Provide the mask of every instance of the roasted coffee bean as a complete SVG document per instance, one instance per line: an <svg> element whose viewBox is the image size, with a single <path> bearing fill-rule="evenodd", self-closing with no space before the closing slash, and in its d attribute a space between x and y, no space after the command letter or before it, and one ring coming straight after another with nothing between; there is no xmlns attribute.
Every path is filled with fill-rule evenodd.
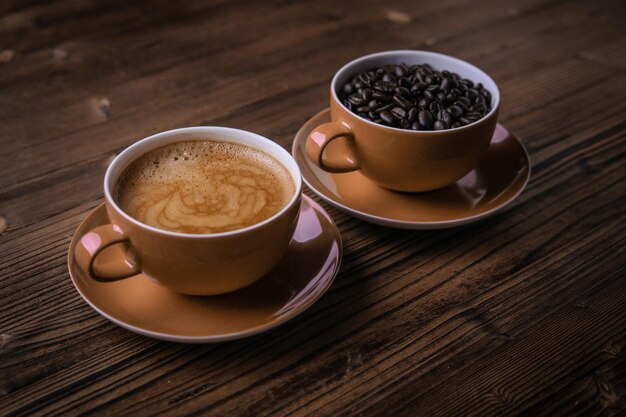
<svg viewBox="0 0 626 417"><path fill-rule="evenodd" d="M372 98L378 101L387 103L392 101L392 98L388 94L382 93L378 91L374 91L372 94Z"/></svg>
<svg viewBox="0 0 626 417"><path fill-rule="evenodd" d="M372 84L371 83L373 79L368 73L364 72L360 74L359 73L358 79L364 84L368 86Z"/></svg>
<svg viewBox="0 0 626 417"><path fill-rule="evenodd" d="M474 101L475 104L479 104L486 105L486 100L484 96L480 95L479 96L478 95Z"/></svg>
<svg viewBox="0 0 626 417"><path fill-rule="evenodd" d="M359 106L363 104L363 100L362 98L355 95L353 95L348 98L348 101L352 104L356 106Z"/></svg>
<svg viewBox="0 0 626 417"><path fill-rule="evenodd" d="M432 115L429 111L423 110L421 110L418 114L418 119L420 127L424 129L431 129L431 128L433 124L433 119Z"/></svg>
<svg viewBox="0 0 626 417"><path fill-rule="evenodd" d="M470 99L466 97L462 96L461 96L457 98L457 101L462 103L465 107L469 107L472 103Z"/></svg>
<svg viewBox="0 0 626 417"><path fill-rule="evenodd" d="M447 108L448 111L453 118L456 119L462 116L464 113L463 109L457 105L453 105Z"/></svg>
<svg viewBox="0 0 626 417"><path fill-rule="evenodd" d="M445 124L449 126L452 122L452 118L450 113L445 109L441 109L437 114L437 119L440 121L445 122Z"/></svg>
<svg viewBox="0 0 626 417"><path fill-rule="evenodd" d="M467 88L471 88L475 85L474 84L471 80L467 79L463 79L462 82Z"/></svg>
<svg viewBox="0 0 626 417"><path fill-rule="evenodd" d="M491 101L491 94L487 89L483 88L482 87L479 91L482 96L485 97L486 101L489 102Z"/></svg>
<svg viewBox="0 0 626 417"><path fill-rule="evenodd" d="M417 92L421 92L427 88L428 86L429 85L423 82L416 82L411 88L411 92L413 93Z"/></svg>
<svg viewBox="0 0 626 417"><path fill-rule="evenodd" d="M428 108L430 104L430 100L426 98L423 98L418 101L418 108L422 109L426 109Z"/></svg>
<svg viewBox="0 0 626 417"><path fill-rule="evenodd" d="M402 87L407 88L405 89L410 89L413 83L409 79L405 78L401 78L398 80L398 84Z"/></svg>
<svg viewBox="0 0 626 417"><path fill-rule="evenodd" d="M413 106L413 103L399 94L397 94L393 96L393 101L401 107L407 110Z"/></svg>
<svg viewBox="0 0 626 417"><path fill-rule="evenodd" d="M482 113L486 112L486 107L485 105L481 103L476 103L478 104L471 105L469 110L472 112Z"/></svg>
<svg viewBox="0 0 626 417"><path fill-rule="evenodd" d="M444 107L437 101L434 101L430 103L429 110L430 108L431 113L436 114Z"/></svg>
<svg viewBox="0 0 626 417"><path fill-rule="evenodd" d="M461 102L457 100L454 104L462 109L464 113L469 111L469 107L468 107L462 102Z"/></svg>
<svg viewBox="0 0 626 417"><path fill-rule="evenodd" d="M481 83L475 83L447 70L437 71L427 64L408 65L403 63L386 65L361 72L355 75L338 90L340 102L349 110L374 122L390 126L416 130L447 129L451 127L459 127L481 119L490 112L491 94Z"/></svg>
<svg viewBox="0 0 626 417"><path fill-rule="evenodd" d="M472 121L464 117L460 117L458 121L464 126L472 123Z"/></svg>
<svg viewBox="0 0 626 417"><path fill-rule="evenodd" d="M444 130L449 128L449 125L445 122L441 120L438 120L434 122L433 127L434 130Z"/></svg>
<svg viewBox="0 0 626 417"><path fill-rule="evenodd" d="M398 77L403 77L405 76L407 71L406 70L402 65L396 65L394 69L395 75Z"/></svg>
<svg viewBox="0 0 626 417"><path fill-rule="evenodd" d="M452 88L452 83L450 78L444 78L441 83L439 87L439 89L445 92L449 92Z"/></svg>
<svg viewBox="0 0 626 417"><path fill-rule="evenodd" d="M447 104L452 104L456 101L457 97L457 95L453 93L450 93L445 96L445 100Z"/></svg>
<svg viewBox="0 0 626 417"><path fill-rule="evenodd" d="M373 84L374 91L375 90L385 93L389 93L393 92L396 86L396 84L391 82L383 81L378 81Z"/></svg>
<svg viewBox="0 0 626 417"><path fill-rule="evenodd" d="M407 88L403 87L398 87L395 89L395 93L400 95L406 98L410 98L411 93L410 92Z"/></svg>
<svg viewBox="0 0 626 417"><path fill-rule="evenodd" d="M380 107L375 110L378 114L379 113L383 111L387 111L392 110L390 109L394 107L394 104L392 103L388 103L390 104L385 104L385 105Z"/></svg>
<svg viewBox="0 0 626 417"><path fill-rule="evenodd" d="M404 119L407 117L407 113L406 110L401 107L395 107L391 109L391 111L392 115L399 119Z"/></svg>
<svg viewBox="0 0 626 417"><path fill-rule="evenodd" d="M390 112L386 111L383 111L379 113L379 117L387 124L390 125L394 125L395 123L395 119Z"/></svg>

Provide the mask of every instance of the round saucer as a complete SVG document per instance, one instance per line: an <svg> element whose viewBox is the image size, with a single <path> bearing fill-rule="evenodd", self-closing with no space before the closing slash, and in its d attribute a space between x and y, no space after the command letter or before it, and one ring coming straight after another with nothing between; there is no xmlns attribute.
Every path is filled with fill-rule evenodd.
<svg viewBox="0 0 626 417"><path fill-rule="evenodd" d="M68 268L73 284L86 302L107 319L129 330L147 336L170 341L193 343L208 343L236 339L266 331L295 317L312 305L330 286L339 269L342 255L342 245L339 231L330 216L316 203L307 196L303 196L298 224L287 253L273 271L252 285L236 292L217 296L191 296L174 293L140 275L114 282L99 282L92 279L74 262L74 251L78 238L91 229L108 222L104 203L94 209L79 226L71 241L68 254ZM106 249L97 257L97 263L118 259L125 247L119 243Z"/></svg>
<svg viewBox="0 0 626 417"><path fill-rule="evenodd" d="M505 128L498 123L486 156L476 168L454 184L443 189L421 193L403 193L391 191L380 187L357 171L348 173L332 174L324 171L312 163L306 155L305 145L308 134L317 126L329 121L329 110L325 109L308 120L296 134L292 148L292 154L300 167L304 181L310 189L330 204L360 219L385 226L407 229L441 229L464 225L483 219L501 210L515 199L525 187L530 177L530 158L522 143ZM347 146L346 141L338 139L327 146L324 159L329 161L338 160Z"/></svg>

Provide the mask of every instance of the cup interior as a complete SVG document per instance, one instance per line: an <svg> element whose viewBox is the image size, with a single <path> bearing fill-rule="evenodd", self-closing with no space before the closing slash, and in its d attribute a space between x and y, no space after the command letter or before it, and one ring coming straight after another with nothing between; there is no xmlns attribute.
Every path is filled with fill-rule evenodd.
<svg viewBox="0 0 626 417"><path fill-rule="evenodd" d="M422 64L429 64L434 69L439 71L446 70L457 73L463 78L469 79L475 83L482 83L491 93L491 110L482 120L490 116L498 107L500 100L500 91L492 78L479 68L469 63L454 57L434 52L410 50L396 50L370 54L354 60L343 66L334 76L331 83L332 98L354 116L363 121L380 126L351 112L339 100L338 93L342 86L359 72L386 65L405 63L409 65ZM473 125L481 120L468 125L453 129L448 129L439 132L446 132L457 129L463 129ZM393 127L383 126L390 129L403 130ZM420 134L419 130L412 133ZM434 133L432 130L427 133Z"/></svg>
<svg viewBox="0 0 626 417"><path fill-rule="evenodd" d="M141 140L128 147L115 158L107 170L104 180L104 190L106 198L114 208L128 220L142 227L155 232L171 235L190 237L222 236L238 233L262 226L278 217L296 202L302 191L302 181L299 167L291 155L278 144L264 137L254 133L238 129L222 127L193 127L177 129L159 133ZM206 141L204 140L236 143L263 151L278 161L288 170L294 183L295 192L286 206L269 218L247 227L226 232L206 234L190 234L170 231L153 227L138 221L123 211L113 197L113 190L120 176L129 165L138 158L150 151L169 144L187 141Z"/></svg>

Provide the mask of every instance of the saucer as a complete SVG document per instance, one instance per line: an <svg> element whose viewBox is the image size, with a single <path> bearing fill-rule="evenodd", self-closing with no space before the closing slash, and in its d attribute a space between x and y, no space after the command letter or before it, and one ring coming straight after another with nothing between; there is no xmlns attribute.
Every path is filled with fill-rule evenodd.
<svg viewBox="0 0 626 417"><path fill-rule="evenodd" d="M71 241L68 254L68 268L73 284L85 301L99 313L119 326L143 335L163 340L192 343L212 343L241 338L269 330L295 317L311 306L330 286L339 269L342 255L342 245L339 232L334 222L322 207L308 197L303 195L299 219L294 236L286 254L280 262L269 274L250 286L232 293L215 296L191 296L174 293L155 283L140 274L127 279L106 283L93 280L74 261L74 252L78 238L94 227L105 224L108 220L104 203L94 209L79 226ZM123 244L117 244L103 250L97 258L96 263L119 259L120 254L125 248Z"/></svg>
<svg viewBox="0 0 626 417"><path fill-rule="evenodd" d="M513 201L524 189L530 177L530 158L522 143L502 125L498 124L486 156L478 166L454 184L439 190L421 193L403 193L391 191L380 187L357 171L347 173L333 174L324 171L312 163L306 155L305 146L307 137L313 128L329 121L329 110L325 109L308 120L296 134L292 148L292 154L300 167L303 179L309 188L328 203L360 219L385 226L406 229L441 229L464 225L486 218L501 210ZM324 159L330 161L341 159L347 145L346 141L339 139L327 145Z"/></svg>

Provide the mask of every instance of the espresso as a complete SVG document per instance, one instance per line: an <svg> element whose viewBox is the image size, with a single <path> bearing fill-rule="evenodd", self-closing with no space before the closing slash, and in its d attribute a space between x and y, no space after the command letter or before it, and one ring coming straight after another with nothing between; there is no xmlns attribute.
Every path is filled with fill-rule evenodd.
<svg viewBox="0 0 626 417"><path fill-rule="evenodd" d="M295 193L295 185L289 172L281 163L262 151L240 144L205 140L174 143L151 151L134 161L121 175L114 192L114 197L122 210L137 220L156 228L185 233L200 234L226 232L254 225L274 215L287 205Z"/></svg>

